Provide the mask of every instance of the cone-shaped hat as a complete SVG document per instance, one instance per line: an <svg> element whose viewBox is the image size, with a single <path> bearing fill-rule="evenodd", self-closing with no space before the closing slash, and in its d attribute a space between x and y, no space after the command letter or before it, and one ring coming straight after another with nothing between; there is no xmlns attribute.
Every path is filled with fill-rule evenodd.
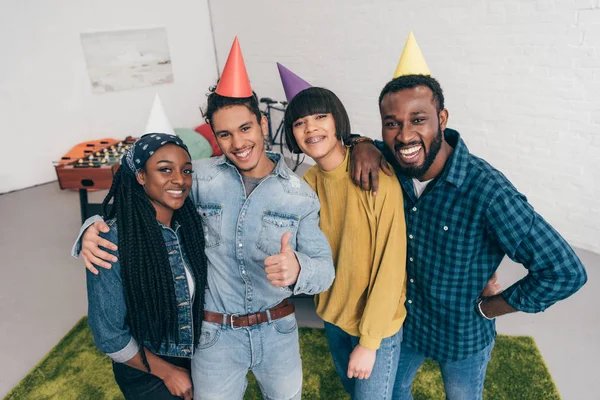
<svg viewBox="0 0 600 400"><path fill-rule="evenodd" d="M216 93L222 96L236 98L252 97L252 90L241 51L238 39L239 38L235 37L227 60L216 89Z"/></svg>
<svg viewBox="0 0 600 400"><path fill-rule="evenodd" d="M307 82L279 63L276 63L278 68L282 83L288 103L301 91L308 88L313 86Z"/></svg>
<svg viewBox="0 0 600 400"><path fill-rule="evenodd" d="M149 133L162 133L172 135L176 135L167 117L165 112L161 101L157 93L156 94L149 118L148 118L144 134Z"/></svg>
<svg viewBox="0 0 600 400"><path fill-rule="evenodd" d="M414 74L431 75L420 49L411 30L408 38L393 76L394 79L400 76Z"/></svg>

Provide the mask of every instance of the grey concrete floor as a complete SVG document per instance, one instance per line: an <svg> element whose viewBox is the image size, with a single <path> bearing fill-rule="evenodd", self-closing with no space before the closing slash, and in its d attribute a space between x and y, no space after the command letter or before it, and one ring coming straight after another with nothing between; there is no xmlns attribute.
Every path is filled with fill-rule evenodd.
<svg viewBox="0 0 600 400"><path fill-rule="evenodd" d="M0 195L0 237L0 250L3 255L0 267L0 395L4 395L21 380L87 311L84 265L69 256L70 247L80 225L78 196L76 192L60 190L56 182L24 190ZM600 315L593 304L593 294L600 292L599 273L600 255L577 250L587 268L589 277L588 284L573 297L537 315L515 314L498 319L498 331L505 334L534 336L563 398L569 400L600 399L596 384L598 373L597 363L600 358ZM323 325L314 312L311 299L296 299L298 319L303 326L319 327ZM500 280L504 287L517 280L526 273L523 268L505 259L499 270ZM90 201L100 201L106 192L90 194Z"/></svg>

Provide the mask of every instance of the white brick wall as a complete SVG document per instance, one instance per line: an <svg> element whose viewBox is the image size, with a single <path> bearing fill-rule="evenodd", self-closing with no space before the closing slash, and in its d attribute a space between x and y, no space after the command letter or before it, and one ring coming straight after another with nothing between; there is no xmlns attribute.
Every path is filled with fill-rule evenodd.
<svg viewBox="0 0 600 400"><path fill-rule="evenodd" d="M253 86L260 96L284 98L275 63L279 61L314 85L326 86L338 94L350 113L354 131L380 138L380 123L377 104L378 92L391 77L409 31L413 30L433 74L443 85L450 116L449 126L459 130L471 151L501 170L530 201L539 212L574 246L600 253L600 0L487 0L403 1L311 0L295 1L253 0L210 0L219 67L223 68L234 34L239 36Z"/></svg>

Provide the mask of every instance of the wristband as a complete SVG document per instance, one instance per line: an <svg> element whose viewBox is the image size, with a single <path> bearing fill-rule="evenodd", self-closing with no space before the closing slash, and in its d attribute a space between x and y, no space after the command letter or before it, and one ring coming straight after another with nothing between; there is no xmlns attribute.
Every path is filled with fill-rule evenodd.
<svg viewBox="0 0 600 400"><path fill-rule="evenodd" d="M374 144L374 140L369 137L362 136L358 138L351 141L349 147L352 148L356 145L362 142L368 142L372 144Z"/></svg>
<svg viewBox="0 0 600 400"><path fill-rule="evenodd" d="M485 315L482 310L481 307L482 302L486 299L481 297L477 300L476 305L476 309L479 315L484 318L491 321L495 319L495 317L493 318L491 318Z"/></svg>

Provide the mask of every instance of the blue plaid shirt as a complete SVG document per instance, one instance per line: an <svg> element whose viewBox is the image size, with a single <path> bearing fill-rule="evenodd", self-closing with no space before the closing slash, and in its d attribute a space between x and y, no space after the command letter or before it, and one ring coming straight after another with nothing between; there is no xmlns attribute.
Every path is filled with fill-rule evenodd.
<svg viewBox="0 0 600 400"><path fill-rule="evenodd" d="M511 306L523 312L536 313L573 294L588 280L584 267L569 245L533 208L504 175L483 160L470 153L457 131L445 129L445 139L454 149L442 173L429 184L419 199L415 195L412 179L395 170L405 193L404 199L407 228L407 318L404 324L404 343L437 361L453 361L463 359L483 349L490 344L496 335L495 322L484 319L476 311L475 306L479 295L505 255L528 268L528 275L505 290L502 295ZM396 165L393 155L382 142L376 142L392 165Z"/></svg>

